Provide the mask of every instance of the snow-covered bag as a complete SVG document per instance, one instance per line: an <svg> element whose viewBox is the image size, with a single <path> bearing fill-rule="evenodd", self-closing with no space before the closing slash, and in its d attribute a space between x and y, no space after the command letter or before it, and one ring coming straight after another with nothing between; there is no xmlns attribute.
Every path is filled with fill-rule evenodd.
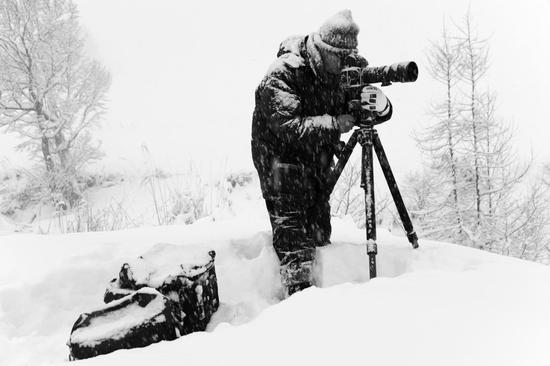
<svg viewBox="0 0 550 366"><path fill-rule="evenodd" d="M156 290L148 287L143 287L129 295L109 303L100 308L88 313L81 314L73 326L68 344L70 351L69 360L75 360L84 359L112 352L116 350L143 347L164 340L173 340L179 337L182 332L181 312L177 303L163 295Z"/></svg>
<svg viewBox="0 0 550 366"><path fill-rule="evenodd" d="M151 287L178 303L182 311L183 334L205 330L212 315L218 308L219 304L217 280L214 264L215 252L192 246L167 244L158 244L134 261L124 264L120 270L118 278L113 279L105 293L104 300L107 303L125 296L134 291L143 287Z"/></svg>

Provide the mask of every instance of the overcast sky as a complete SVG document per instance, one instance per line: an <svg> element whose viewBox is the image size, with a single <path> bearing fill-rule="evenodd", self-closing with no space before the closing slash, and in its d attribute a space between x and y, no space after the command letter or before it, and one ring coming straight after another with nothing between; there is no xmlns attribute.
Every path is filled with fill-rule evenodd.
<svg viewBox="0 0 550 366"><path fill-rule="evenodd" d="M379 130L389 158L398 175L419 167L420 158L411 135L428 121L427 112L430 102L439 99L440 89L428 75L425 54L430 41L439 38L444 21L460 23L469 6L479 34L490 39L490 67L483 86L498 93L498 116L513 123L517 132L516 147L526 157L531 149L539 161L550 162L550 120L546 111L550 94L550 0L528 0L520 2L490 0L476 1L399 0L389 1L196 1L78 0L82 22L89 35L89 51L106 65L114 77L110 93L110 109L99 134L107 156L103 164L113 169L131 168L143 165L142 145L146 145L159 165L176 170L190 160L213 169L252 169L249 147L251 117L254 104L254 90L275 56L279 43L289 35L309 33L318 29L325 19L341 9L349 8L360 27L359 50L374 66L409 60L419 63L420 73L417 83L394 85L384 89L394 106L394 116L391 121L380 126ZM13 139L0 134L0 157L5 156L16 163L22 161L13 151Z"/></svg>

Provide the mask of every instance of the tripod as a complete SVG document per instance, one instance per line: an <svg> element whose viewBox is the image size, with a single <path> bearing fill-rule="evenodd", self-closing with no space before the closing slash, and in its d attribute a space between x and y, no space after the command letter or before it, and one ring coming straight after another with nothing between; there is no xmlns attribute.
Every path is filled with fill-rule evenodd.
<svg viewBox="0 0 550 366"><path fill-rule="evenodd" d="M361 170L361 187L365 192L366 232L366 247L369 258L369 268L370 278L376 278L376 257L377 253L376 234L375 200L374 185L373 162L373 148L377 156L381 167L407 236L408 240L414 249L418 248L418 238L407 211L390 166L377 132L374 128L376 123L373 115L366 111L358 111L356 115L357 120L361 122L355 130L345 146L340 146L340 151L337 153L338 161L329 178L329 188L333 189L355 147L358 142L362 147Z"/></svg>

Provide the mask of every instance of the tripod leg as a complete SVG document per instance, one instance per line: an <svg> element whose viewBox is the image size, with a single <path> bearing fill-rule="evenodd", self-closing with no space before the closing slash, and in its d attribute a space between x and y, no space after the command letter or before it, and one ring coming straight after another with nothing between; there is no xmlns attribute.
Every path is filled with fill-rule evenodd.
<svg viewBox="0 0 550 366"><path fill-rule="evenodd" d="M373 131L373 145L389 188L406 232L407 237L413 248L418 248L418 238L413 226L399 190L390 166L379 137L376 131Z"/></svg>
<svg viewBox="0 0 550 366"><path fill-rule="evenodd" d="M369 271L371 279L376 277L376 256L377 252L376 235L375 206L374 181L373 166L373 129L365 131L364 140L362 143L362 159L361 186L365 192L366 231L367 247L367 253L369 257Z"/></svg>
<svg viewBox="0 0 550 366"><path fill-rule="evenodd" d="M336 165L331 172L329 176L328 181L329 192L332 192L337 182L357 143L358 139L358 134L359 134L358 130L355 130L350 138L346 144Z"/></svg>

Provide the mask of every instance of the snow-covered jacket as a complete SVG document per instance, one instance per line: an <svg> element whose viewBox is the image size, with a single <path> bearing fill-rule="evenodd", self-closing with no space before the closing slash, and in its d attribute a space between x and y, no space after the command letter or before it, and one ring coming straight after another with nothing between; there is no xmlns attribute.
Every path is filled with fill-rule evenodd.
<svg viewBox="0 0 550 366"><path fill-rule="evenodd" d="M288 39L281 44L276 61L272 64L256 90L252 127L252 153L255 166L260 176L264 198L282 193L302 194L311 190L323 191L327 182L328 172L332 164L335 149L340 137L339 129L333 117L346 112L344 93L340 85L339 75L330 76L323 72L322 60L310 36L296 36Z"/></svg>

